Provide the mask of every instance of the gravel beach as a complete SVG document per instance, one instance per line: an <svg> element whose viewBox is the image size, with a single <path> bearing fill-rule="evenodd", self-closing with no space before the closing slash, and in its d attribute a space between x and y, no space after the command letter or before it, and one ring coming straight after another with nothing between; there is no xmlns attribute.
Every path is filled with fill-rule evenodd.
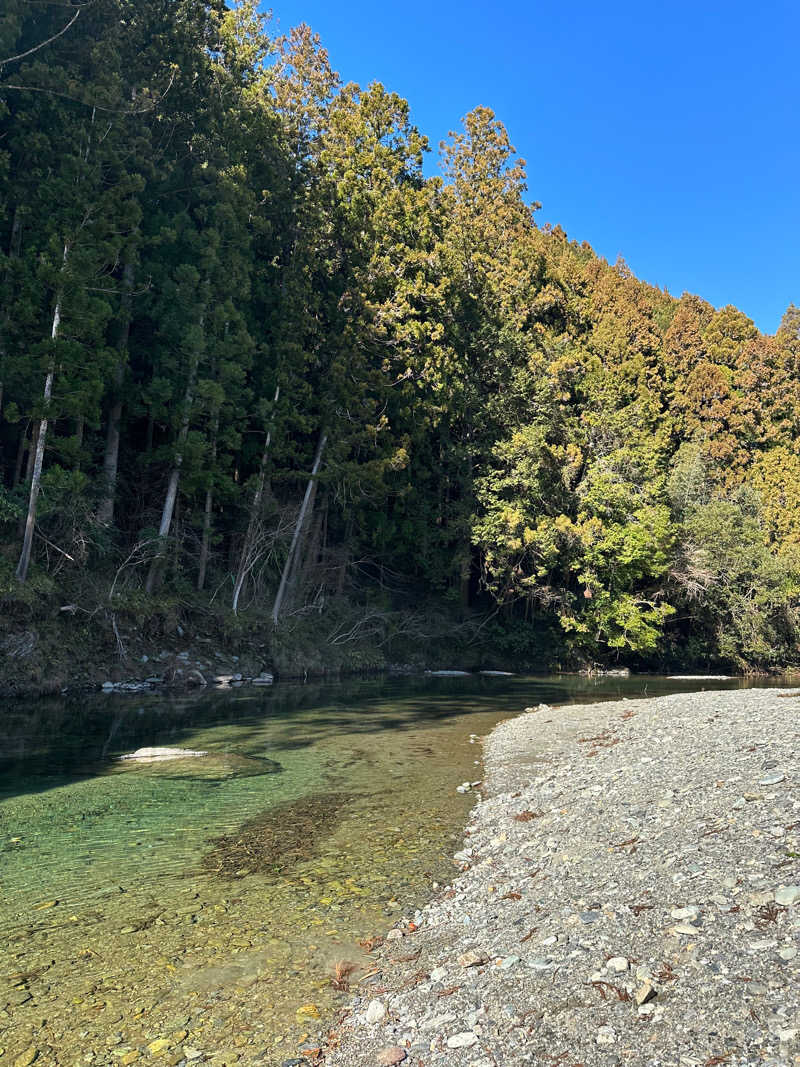
<svg viewBox="0 0 800 1067"><path fill-rule="evenodd" d="M367 1067L404 1063L418 1067L513 1067L538 1064L571 1067L618 1064L698 1067L800 1064L800 690L751 689L552 708L543 705L499 726L484 742L486 784L454 863L454 879L425 909L401 923L374 953L376 973L362 981L325 1057L326 1067Z"/></svg>

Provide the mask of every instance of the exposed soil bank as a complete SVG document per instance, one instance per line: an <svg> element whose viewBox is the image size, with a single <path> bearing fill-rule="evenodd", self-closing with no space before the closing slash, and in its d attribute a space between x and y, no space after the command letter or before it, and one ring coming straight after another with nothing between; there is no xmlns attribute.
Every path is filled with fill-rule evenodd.
<svg viewBox="0 0 800 1067"><path fill-rule="evenodd" d="M800 775L797 752L800 691L755 689L549 709L545 706L499 726L486 743L487 796L475 807L465 846L454 858L461 872L436 900L398 929L376 955L377 974L363 984L326 1055L327 1067L363 1067L404 1062L417 1067L520 1067L533 1064L606 1065L795 1065L800 1063Z"/></svg>

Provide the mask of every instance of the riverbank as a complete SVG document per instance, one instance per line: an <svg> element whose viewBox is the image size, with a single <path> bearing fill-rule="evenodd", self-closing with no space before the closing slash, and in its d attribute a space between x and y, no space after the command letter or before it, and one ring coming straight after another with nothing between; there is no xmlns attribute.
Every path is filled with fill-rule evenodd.
<svg viewBox="0 0 800 1067"><path fill-rule="evenodd" d="M533 710L494 729L485 746L486 794L473 811L464 846L454 857L460 872L432 903L396 930L375 954L375 969L339 1025L326 1054L326 1067L363 1067L404 1062L415 1067L520 1067L531 1064L636 1065L795 1065L800 1063L800 778L797 756L800 691L754 689Z"/></svg>

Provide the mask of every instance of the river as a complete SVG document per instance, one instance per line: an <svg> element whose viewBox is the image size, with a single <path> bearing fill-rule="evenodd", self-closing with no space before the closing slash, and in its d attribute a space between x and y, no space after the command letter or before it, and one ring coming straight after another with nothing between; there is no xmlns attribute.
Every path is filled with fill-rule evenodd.
<svg viewBox="0 0 800 1067"><path fill-rule="evenodd" d="M154 694L81 696L5 705L0 749L0 1047L9 1063L35 1049L37 1062L68 1065L191 1062L280 1064L319 1042L339 1003L371 969L364 943L413 911L454 874L453 860L473 798L455 791L459 782L481 778L479 736L531 704L648 696L702 688L704 683L652 678L472 677L411 677L210 692L200 696ZM117 757L143 746L176 746L209 752L203 759L138 766ZM741 687L738 681L706 683L706 688Z"/></svg>

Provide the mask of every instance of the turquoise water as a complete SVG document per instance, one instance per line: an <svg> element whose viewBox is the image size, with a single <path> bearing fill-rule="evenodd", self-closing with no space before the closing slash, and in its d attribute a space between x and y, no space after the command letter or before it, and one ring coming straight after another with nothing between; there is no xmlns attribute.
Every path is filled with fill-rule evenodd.
<svg viewBox="0 0 800 1067"><path fill-rule="evenodd" d="M28 1048L37 1048L41 1062L136 1062L140 1057L179 1061L185 1046L235 1062L280 1063L305 1042L313 1043L344 992L330 986L337 963L353 964L353 984L371 965L360 942L382 932L429 896L434 883L447 881L471 800L454 792L461 780L480 778L480 748L469 740L532 704L654 695L703 687L660 678L471 678L403 678L211 693L198 697L107 695L6 705L0 757L0 1042L10 1062ZM141 746L175 746L208 751L208 758L140 766L117 759ZM708 688L740 687L745 682L713 682Z"/></svg>

